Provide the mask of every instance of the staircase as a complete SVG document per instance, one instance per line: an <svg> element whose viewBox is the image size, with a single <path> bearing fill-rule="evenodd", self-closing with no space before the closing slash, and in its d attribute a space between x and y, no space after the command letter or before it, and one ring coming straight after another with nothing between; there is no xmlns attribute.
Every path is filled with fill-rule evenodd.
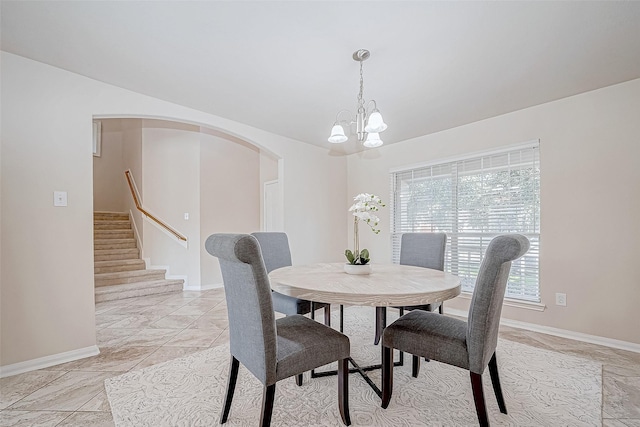
<svg viewBox="0 0 640 427"><path fill-rule="evenodd" d="M169 280L165 279L166 270L145 270L145 262L141 259L128 214L112 212L94 212L94 264L95 302L101 302L148 295L181 292L183 288L183 280Z"/></svg>

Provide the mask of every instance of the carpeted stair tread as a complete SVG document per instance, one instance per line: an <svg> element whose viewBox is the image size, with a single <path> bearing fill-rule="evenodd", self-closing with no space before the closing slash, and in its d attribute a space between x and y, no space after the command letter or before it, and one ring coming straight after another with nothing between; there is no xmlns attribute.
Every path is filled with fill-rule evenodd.
<svg viewBox="0 0 640 427"><path fill-rule="evenodd" d="M147 267L144 261L140 259L126 259L124 260L120 260L98 261L94 262L94 273L97 274L113 272L117 272L139 270L143 270Z"/></svg>
<svg viewBox="0 0 640 427"><path fill-rule="evenodd" d="M124 259L135 259L139 258L139 251L136 247L132 249L114 249L98 250L94 250L94 261L102 261Z"/></svg>
<svg viewBox="0 0 640 427"><path fill-rule="evenodd" d="M96 287L106 286L120 284L124 284L147 281L160 280L165 279L166 270L160 269L155 269L151 270L139 270L119 272L113 272L94 274L94 282Z"/></svg>
<svg viewBox="0 0 640 427"><path fill-rule="evenodd" d="M94 220L129 220L129 214L124 212L111 212L97 211L95 212L94 213Z"/></svg>
<svg viewBox="0 0 640 427"><path fill-rule="evenodd" d="M100 220L94 220L94 230L126 230L131 229L131 224L129 220L124 221Z"/></svg>
<svg viewBox="0 0 640 427"><path fill-rule="evenodd" d="M94 230L94 239L123 239L134 238L134 233L132 229L128 229L126 230Z"/></svg>
<svg viewBox="0 0 640 427"><path fill-rule="evenodd" d="M127 238L123 239L94 239L94 250L119 249L128 249L137 248L137 241L133 238Z"/></svg>

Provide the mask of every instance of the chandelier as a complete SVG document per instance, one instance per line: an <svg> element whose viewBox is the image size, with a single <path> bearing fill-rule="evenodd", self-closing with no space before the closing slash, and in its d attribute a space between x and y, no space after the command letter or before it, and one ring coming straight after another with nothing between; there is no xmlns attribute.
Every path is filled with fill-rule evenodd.
<svg viewBox="0 0 640 427"><path fill-rule="evenodd" d="M360 86L357 100L358 104L355 120L352 117L351 113L347 110L342 110L338 112L328 141L331 143L342 143L348 140L344 130L346 125L350 129L352 124L356 123L356 130L358 141L368 148L380 147L383 143L378 134L388 128L383 120L382 116L377 107L375 100L371 100L367 103L363 97L364 86L363 79L363 62L370 57L370 52L364 49L360 49L353 53L353 60L360 62ZM349 115L347 120L340 120L340 116L343 112ZM369 106L373 106L373 109L369 112Z"/></svg>

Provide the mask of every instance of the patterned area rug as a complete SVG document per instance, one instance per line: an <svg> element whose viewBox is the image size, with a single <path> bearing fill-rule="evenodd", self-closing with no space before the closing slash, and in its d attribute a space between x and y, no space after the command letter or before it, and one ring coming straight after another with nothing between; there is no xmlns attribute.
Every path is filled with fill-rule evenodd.
<svg viewBox="0 0 640 427"><path fill-rule="evenodd" d="M497 356L503 391L509 414L505 415L499 412L488 373L484 375L485 395L490 421L495 426L601 426L601 365L590 361L502 340L498 344ZM225 392L229 361L229 346L221 346L112 378L104 381L116 426L209 426L218 424ZM411 378L411 357L406 357L404 366L394 368L394 392L388 409L382 409L378 397L357 373L350 376L350 414L353 426L474 426L477 422L468 371L435 362L422 362L419 378ZM337 406L337 377L305 379L303 387L296 386L293 378L279 382L276 387L276 394L272 426L342 426ZM351 339L352 357L361 364L379 363L380 348L372 345L374 310L370 308L350 307L345 312L346 333ZM248 426L258 424L263 385L241 366L235 394L227 426ZM375 383L380 384L380 371L369 373Z"/></svg>

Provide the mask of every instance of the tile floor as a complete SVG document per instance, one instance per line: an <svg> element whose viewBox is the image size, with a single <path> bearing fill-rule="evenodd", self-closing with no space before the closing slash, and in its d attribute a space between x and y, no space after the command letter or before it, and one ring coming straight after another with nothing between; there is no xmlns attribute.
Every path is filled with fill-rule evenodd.
<svg viewBox="0 0 640 427"><path fill-rule="evenodd" d="M103 384L104 379L132 370L156 364L228 342L227 317L223 290L216 290L137 298L96 304L97 343L102 353L96 356L6 378L0 379L0 426L114 426ZM593 360L603 363L603 427L640 427L640 354L595 345L512 328L502 327L501 338Z"/></svg>

